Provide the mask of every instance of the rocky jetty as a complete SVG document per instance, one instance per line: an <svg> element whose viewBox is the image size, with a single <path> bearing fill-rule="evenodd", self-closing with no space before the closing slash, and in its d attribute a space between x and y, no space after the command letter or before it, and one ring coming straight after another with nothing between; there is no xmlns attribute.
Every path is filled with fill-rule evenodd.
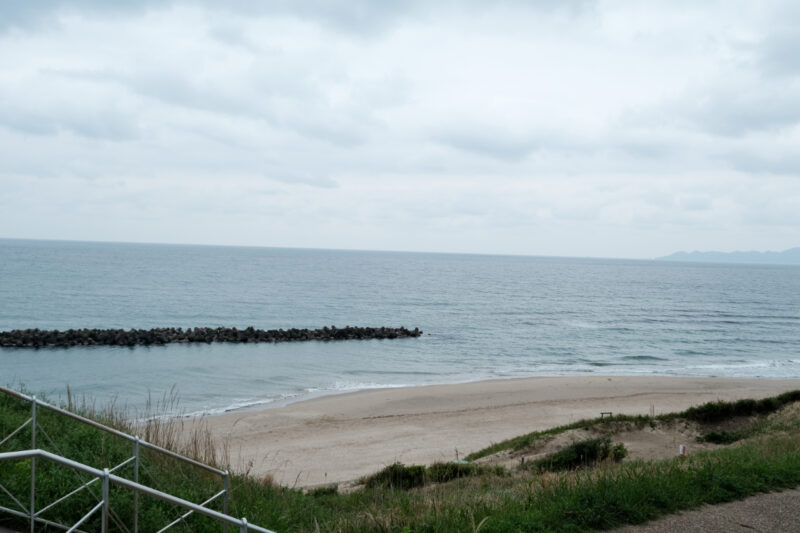
<svg viewBox="0 0 800 533"><path fill-rule="evenodd" d="M243 329L219 327L215 328L169 328L139 329L71 329L64 331L31 329L0 332L0 347L29 348L87 346L116 346L161 345L172 343L210 343L214 342L245 343L352 340L359 339L392 339L404 337L419 337L423 332L417 328L410 330L404 327L397 328L379 327L355 327L347 326L342 328L326 327L319 329L293 329L264 330L251 327Z"/></svg>

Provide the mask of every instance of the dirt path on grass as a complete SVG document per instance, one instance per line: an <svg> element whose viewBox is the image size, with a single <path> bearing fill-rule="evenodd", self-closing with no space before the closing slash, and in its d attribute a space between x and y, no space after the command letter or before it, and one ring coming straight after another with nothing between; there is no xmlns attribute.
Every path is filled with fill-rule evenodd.
<svg viewBox="0 0 800 533"><path fill-rule="evenodd" d="M800 532L800 490L794 489L775 493L761 494L739 501L711 506L704 506L696 510L688 511L658 519L642 525L628 526L614 530L614 533L735 533L741 532L754 533L793 533Z"/></svg>

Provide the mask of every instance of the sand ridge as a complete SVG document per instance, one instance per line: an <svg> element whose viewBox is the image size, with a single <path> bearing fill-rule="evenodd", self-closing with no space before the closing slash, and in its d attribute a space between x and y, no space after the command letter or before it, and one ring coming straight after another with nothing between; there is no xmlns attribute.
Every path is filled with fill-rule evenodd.
<svg viewBox="0 0 800 533"><path fill-rule="evenodd" d="M461 384L368 390L313 399L278 408L229 413L186 424L190 430L194 423L205 423L216 438L227 439L233 469L261 476L271 476L282 485L307 487L330 483L343 483L374 472L396 461L412 464L426 464L457 459L491 444L529 432L598 416L603 410L619 414L658 414L677 411L708 401L767 397L800 388L800 380L717 378L614 376L571 376L567 377L543 377L488 381Z"/></svg>

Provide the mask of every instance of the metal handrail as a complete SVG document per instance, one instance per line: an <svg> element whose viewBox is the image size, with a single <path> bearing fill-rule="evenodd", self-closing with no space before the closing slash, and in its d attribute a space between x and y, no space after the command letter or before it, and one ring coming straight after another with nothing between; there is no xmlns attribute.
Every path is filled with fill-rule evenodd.
<svg viewBox="0 0 800 533"><path fill-rule="evenodd" d="M144 447L200 468L222 477L223 487L221 493L223 497L223 514L227 514L230 488L230 476L228 471L224 471L143 440L139 436L135 437L90 419L42 401L33 396L28 396L15 390L0 386L0 392L30 402L32 407L31 417L18 428L0 442L0 446L6 442L29 424L31 425L31 449L37 449L37 408L42 407L100 430L132 442L134 446L133 457L131 458L134 462L134 482L139 483L139 470L140 460L139 451L140 447ZM35 531L33 527L35 498L35 458L31 459L30 517L31 521L31 533ZM138 533L138 492L134 492L134 518L133 529L134 533ZM227 523L224 528L224 532L227 532ZM117 470L120 465L111 470Z"/></svg>
<svg viewBox="0 0 800 533"><path fill-rule="evenodd" d="M0 386L0 391L23 400L31 402L35 401L37 405L71 418L132 442L136 441L137 437L132 436L121 431L111 428L100 423L67 410L58 407L26 395L15 390ZM190 458L148 442L144 440L139 439L139 445L159 452L219 475L224 477L228 472L224 471Z"/></svg>
<svg viewBox="0 0 800 533"><path fill-rule="evenodd" d="M75 494L87 488L97 481L99 480L99 478L95 478L58 499L45 507L38 510L34 513L34 516L39 516ZM132 457L113 468L109 469L109 472L112 473L126 464L127 464L136 458Z"/></svg>
<svg viewBox="0 0 800 533"><path fill-rule="evenodd" d="M109 498L109 484L112 483L185 508L189 510L227 524L239 527L241 533L252 531L259 533L275 533L274 531L259 527L248 523L245 517L236 518L140 484L110 473L108 469L100 470L40 449L0 453L0 461L39 458L51 461L103 480L103 498L101 502L103 511L102 532L106 532L108 528ZM85 515L81 522L99 508L95 507L89 514Z"/></svg>

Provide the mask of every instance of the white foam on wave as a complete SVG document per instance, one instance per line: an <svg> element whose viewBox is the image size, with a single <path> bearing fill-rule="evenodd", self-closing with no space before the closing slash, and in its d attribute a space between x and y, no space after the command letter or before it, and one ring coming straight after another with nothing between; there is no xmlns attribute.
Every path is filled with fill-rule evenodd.
<svg viewBox="0 0 800 533"><path fill-rule="evenodd" d="M351 392L363 390L411 387L416 385L408 383L396 384L392 384L372 382L343 382L339 381L334 383L333 387L327 390L343 392Z"/></svg>
<svg viewBox="0 0 800 533"><path fill-rule="evenodd" d="M748 361L733 363L711 363L687 366L687 368L692 369L730 370L756 368L781 368L791 366L800 365L800 360L765 360L763 361Z"/></svg>
<svg viewBox="0 0 800 533"><path fill-rule="evenodd" d="M571 320L562 321L565 326L581 329L600 329L601 326L599 324L582 321Z"/></svg>
<svg viewBox="0 0 800 533"><path fill-rule="evenodd" d="M302 399L302 393L297 393L293 394L283 394L271 397L261 398L236 399L222 407L206 407L202 409L187 413L184 416L188 418L193 418L218 415L230 412L254 410L263 408L276 407L282 406L292 402L296 398Z"/></svg>
<svg viewBox="0 0 800 533"><path fill-rule="evenodd" d="M216 408L206 408L183 414L187 418L196 418L206 416L212 416L237 411L247 411L265 408L278 408L294 403L329 395L341 394L363 390L411 387L416 385L407 383L399 384L392 384L372 382L343 382L339 381L328 387L309 387L294 393L288 393L266 398L257 398L237 399L224 407Z"/></svg>

